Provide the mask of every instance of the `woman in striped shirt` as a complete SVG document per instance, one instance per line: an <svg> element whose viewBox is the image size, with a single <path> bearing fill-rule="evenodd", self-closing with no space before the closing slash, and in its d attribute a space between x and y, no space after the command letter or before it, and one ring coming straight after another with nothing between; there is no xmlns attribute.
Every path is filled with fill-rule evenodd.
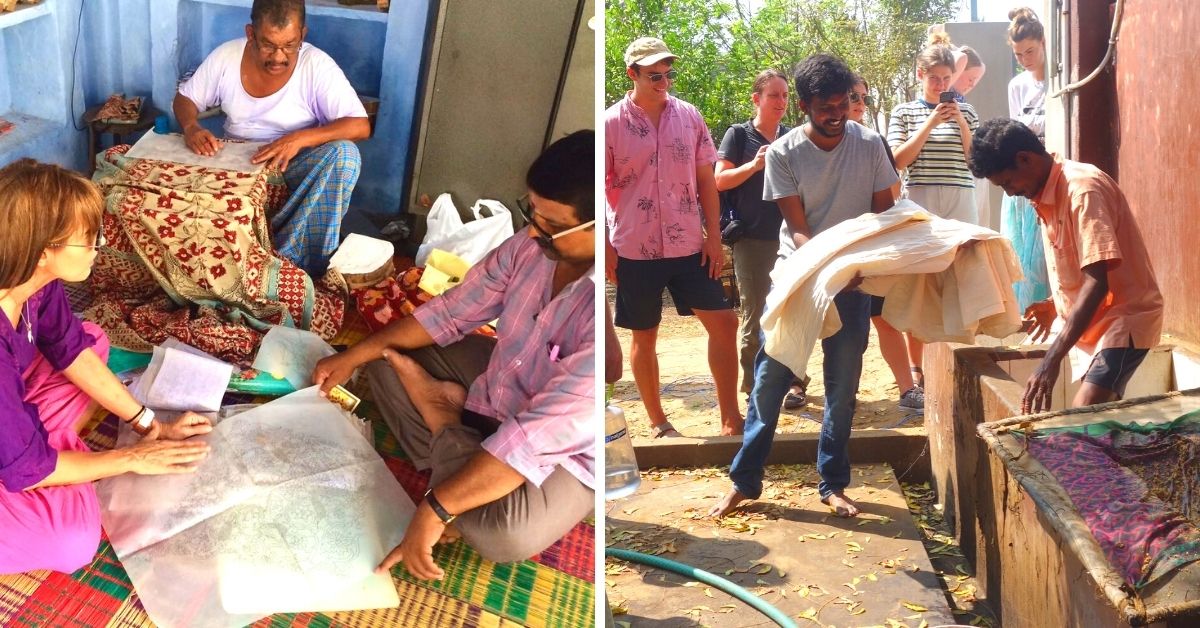
<svg viewBox="0 0 1200 628"><path fill-rule="evenodd" d="M906 197L937 216L978 224L978 216L974 196L975 182L967 164L973 131L979 126L978 116L970 104L956 102L951 91L956 63L945 32L936 32L931 35L929 44L916 58L917 76L922 88L921 98L899 105L892 111L887 139L892 149L897 169L906 169L904 180ZM921 394L921 405L923 410L924 377L922 371L923 343L909 336L909 359L915 387Z"/></svg>
<svg viewBox="0 0 1200 628"><path fill-rule="evenodd" d="M923 92L918 99L898 105L892 112L888 132L888 139L898 168L907 170L904 180L907 197L938 216L977 224L978 218L974 198L974 180L967 165L972 134L979 124L978 116L970 104L955 102L950 90L955 67L955 61L945 33L934 33L929 44L916 59L917 76ZM943 103L942 93L949 95Z"/></svg>

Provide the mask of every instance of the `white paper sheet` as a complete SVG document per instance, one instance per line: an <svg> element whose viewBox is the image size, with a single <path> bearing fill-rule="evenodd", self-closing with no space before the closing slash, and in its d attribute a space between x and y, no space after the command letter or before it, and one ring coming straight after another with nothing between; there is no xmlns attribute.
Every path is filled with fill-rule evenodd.
<svg viewBox="0 0 1200 628"><path fill-rule="evenodd" d="M397 606L400 600L388 576L375 576L373 569L400 540L416 507L372 447L354 431L343 410L319 396L314 386L219 422L206 438L212 451L194 474L154 476L123 475L98 482L103 524L151 619L159 626L224 627L241 626L276 612L351 610Z"/></svg>
<svg viewBox="0 0 1200 628"><path fill-rule="evenodd" d="M222 399L233 373L233 366L170 337L165 343L155 347L150 363L132 391L135 397L143 404L156 410L175 410L216 411L220 409Z"/></svg>
<svg viewBox="0 0 1200 628"><path fill-rule="evenodd" d="M242 142L222 141L222 147L215 156L209 157L196 154L188 148L181 134L159 134L151 132L143 135L126 154L128 157L160 160L183 164L247 172L257 172L263 168L263 164L253 165L249 159L266 143L262 142Z"/></svg>
<svg viewBox="0 0 1200 628"><path fill-rule="evenodd" d="M318 361L337 352L330 345L314 333L309 331L279 326L273 326L264 337L252 366L256 369L288 380L295 389L299 390L312 384L311 375Z"/></svg>
<svg viewBox="0 0 1200 628"><path fill-rule="evenodd" d="M390 242L358 234L349 234L331 258L329 264L331 269L335 269L342 273L361 274L370 273L384 266L394 256L394 245Z"/></svg>

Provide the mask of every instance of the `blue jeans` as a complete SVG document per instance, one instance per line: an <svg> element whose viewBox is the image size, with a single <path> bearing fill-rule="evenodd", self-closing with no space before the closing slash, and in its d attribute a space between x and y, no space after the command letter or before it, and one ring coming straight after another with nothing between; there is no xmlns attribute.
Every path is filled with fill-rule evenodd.
<svg viewBox="0 0 1200 628"><path fill-rule="evenodd" d="M822 498L845 489L851 480L848 447L862 366L862 356L868 344L871 296L856 290L836 295L834 303L842 322L842 328L832 336L821 341L824 355L823 370L825 389L825 406L818 446L817 466L821 479L818 489ZM755 379L746 414L742 447L731 464L730 476L737 491L753 500L761 496L765 463L772 445L782 402L794 377L790 369L766 354L764 349L760 349L755 359Z"/></svg>

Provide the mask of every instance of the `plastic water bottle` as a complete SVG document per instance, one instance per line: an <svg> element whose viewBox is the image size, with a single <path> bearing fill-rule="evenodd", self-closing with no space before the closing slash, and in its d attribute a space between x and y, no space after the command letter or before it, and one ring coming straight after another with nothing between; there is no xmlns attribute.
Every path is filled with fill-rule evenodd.
<svg viewBox="0 0 1200 628"><path fill-rule="evenodd" d="M631 440L622 410L616 406L608 405L605 412L605 500L612 500L627 496L635 492L640 485L640 476Z"/></svg>

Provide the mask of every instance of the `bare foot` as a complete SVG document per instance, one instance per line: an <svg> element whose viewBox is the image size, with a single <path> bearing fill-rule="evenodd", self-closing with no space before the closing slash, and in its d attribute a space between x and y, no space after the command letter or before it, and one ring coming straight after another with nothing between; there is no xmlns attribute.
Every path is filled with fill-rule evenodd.
<svg viewBox="0 0 1200 628"><path fill-rule="evenodd" d="M744 418L739 415L733 420L727 420L722 417L722 424L720 434L722 436L739 435L743 434L744 428Z"/></svg>
<svg viewBox="0 0 1200 628"><path fill-rule="evenodd" d="M828 496L821 498L821 502L829 506L834 512L836 516L846 518L854 517L858 515L860 511L855 503L845 496L844 492L835 492Z"/></svg>
<svg viewBox="0 0 1200 628"><path fill-rule="evenodd" d="M738 506L742 501L749 499L734 488L731 488L729 492L723 497L708 511L707 516L717 518L722 518L728 514Z"/></svg>
<svg viewBox="0 0 1200 628"><path fill-rule="evenodd" d="M399 354L391 350L384 350L383 357L396 372L400 382L433 435L436 435L449 426L461 423L461 416L467 394L465 387L454 382L438 380L434 378L410 357Z"/></svg>

